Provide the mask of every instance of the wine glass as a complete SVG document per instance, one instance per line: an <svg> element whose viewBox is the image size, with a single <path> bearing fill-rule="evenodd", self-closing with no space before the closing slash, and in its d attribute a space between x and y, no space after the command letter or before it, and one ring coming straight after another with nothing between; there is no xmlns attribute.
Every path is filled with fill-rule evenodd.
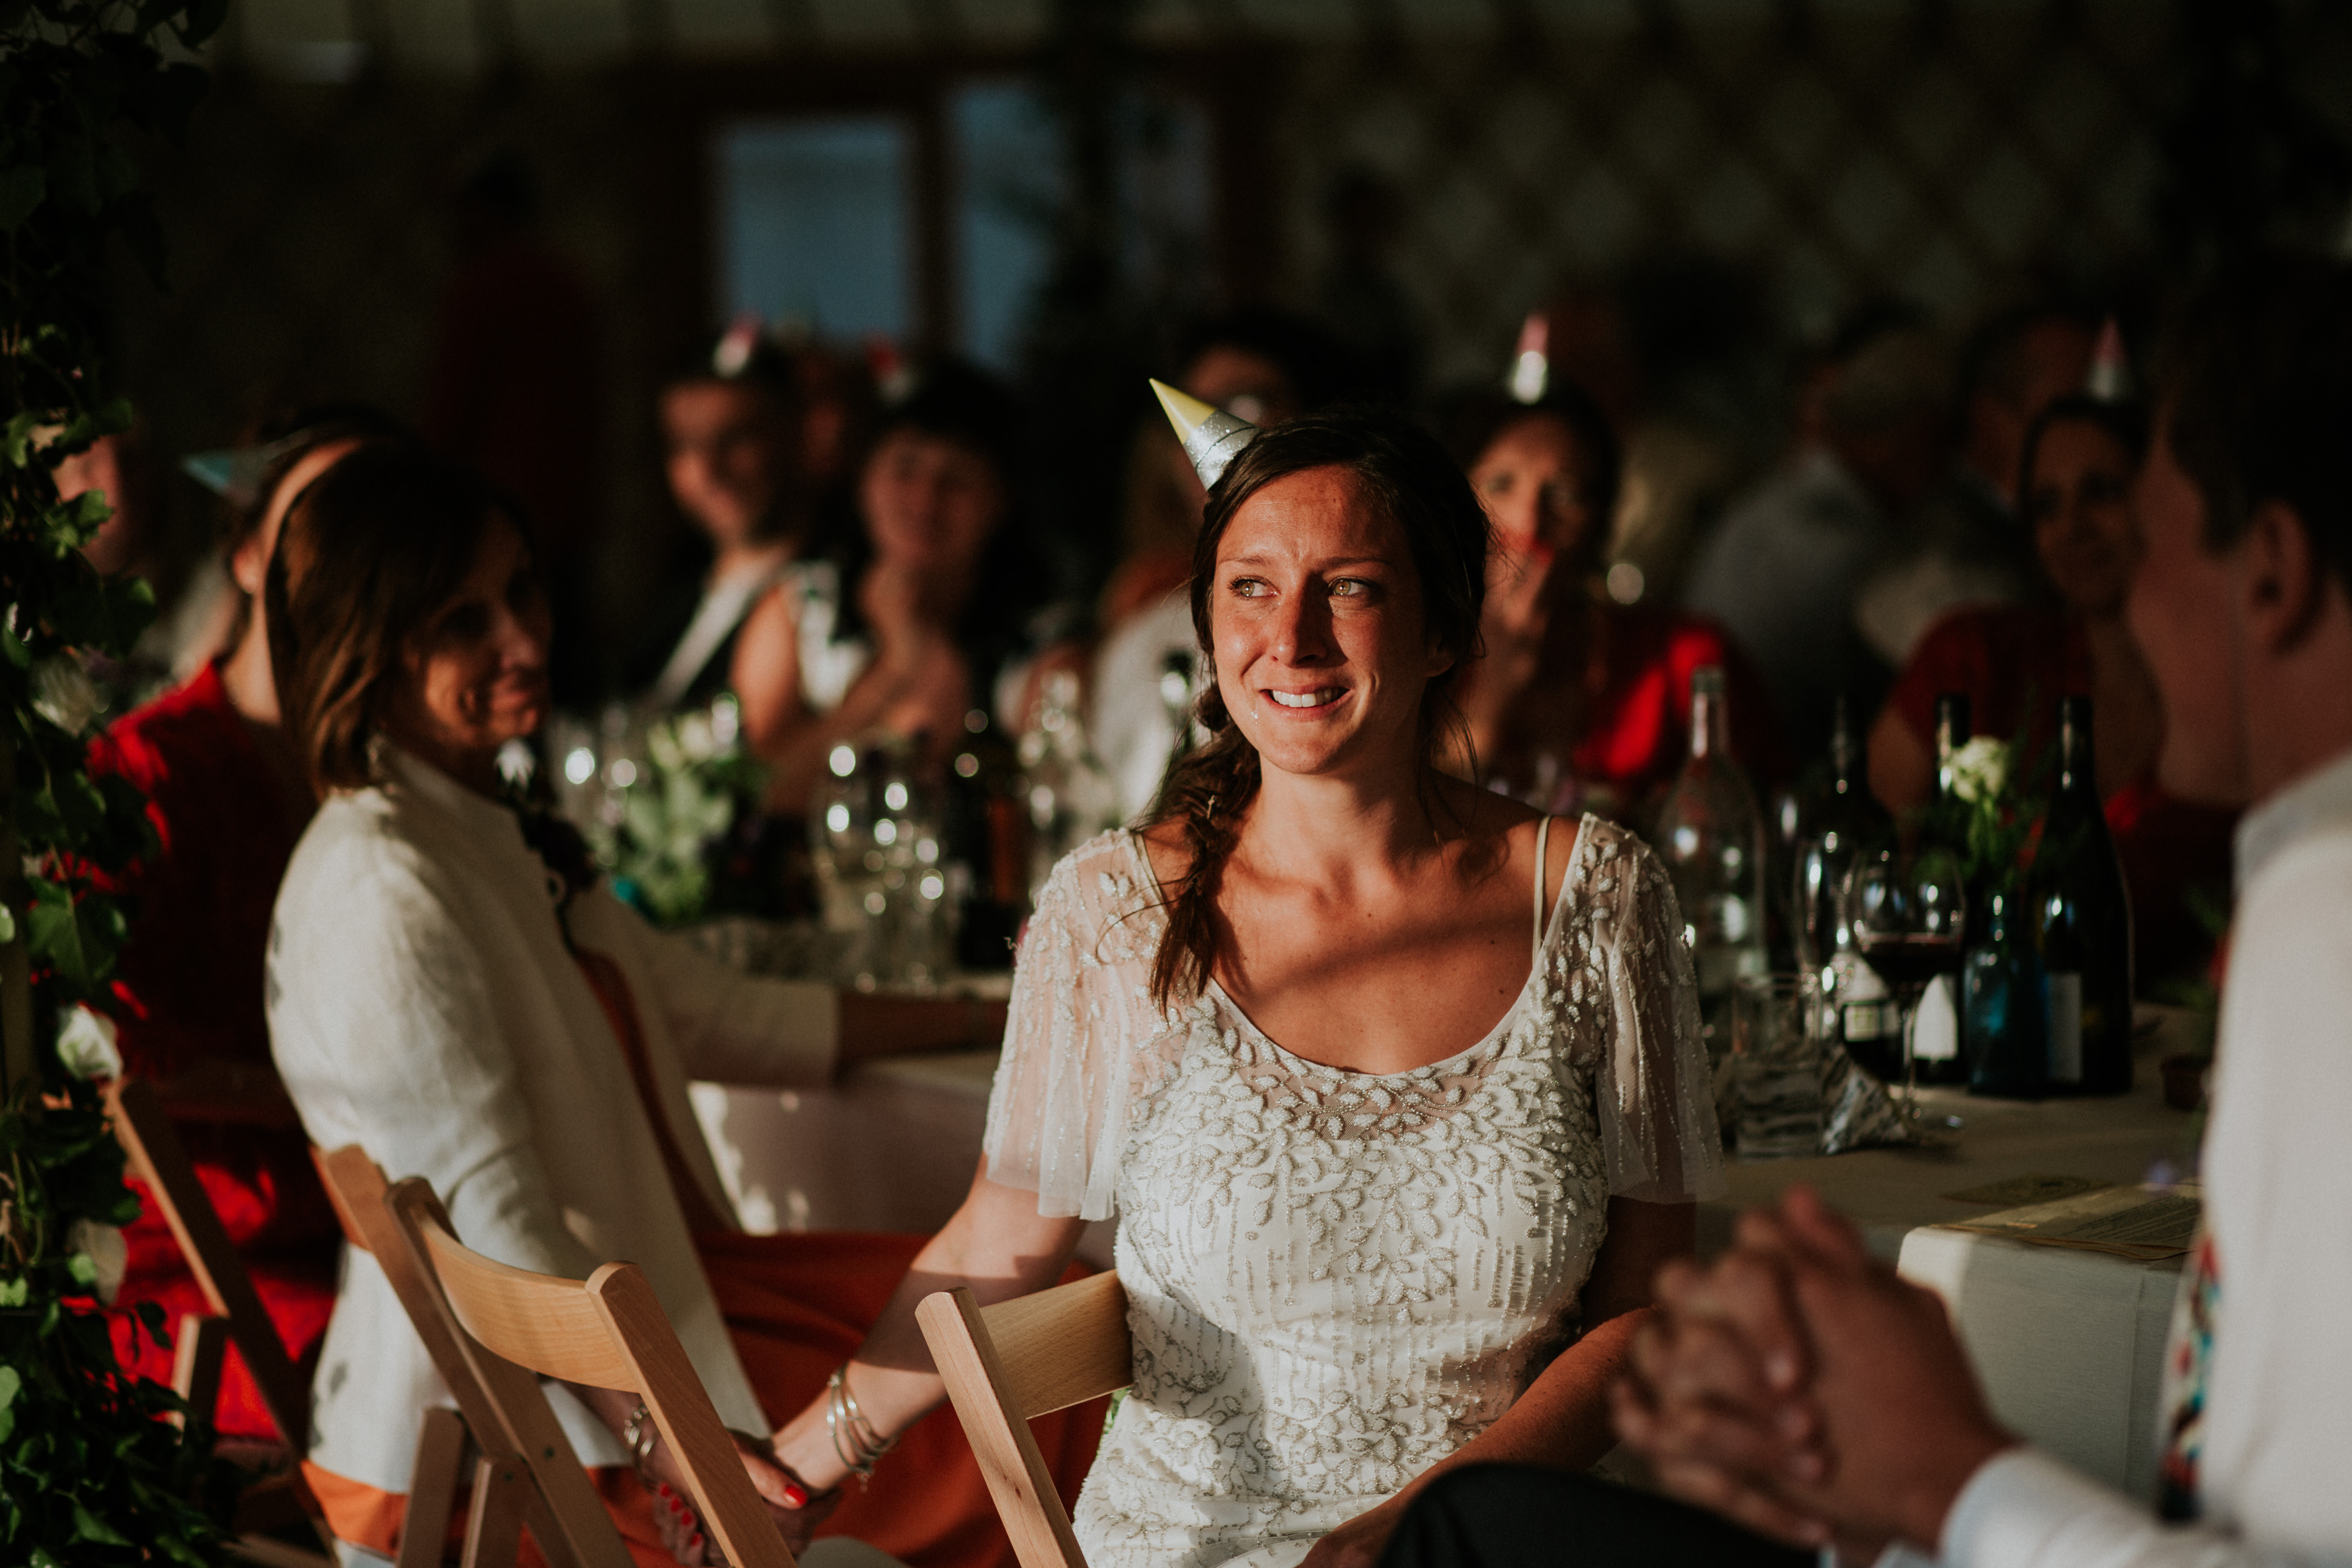
<svg viewBox="0 0 2352 1568"><path fill-rule="evenodd" d="M1843 915L1861 956L1894 990L1904 1011L1904 1106L1906 1116L1916 1116L1916 1060L1915 1044L1918 1004L1928 984L1937 975L1957 973L1962 960L1966 902L1959 868L1949 855L1925 849L1908 852L1888 849L1858 858L1849 871L1844 885Z"/></svg>

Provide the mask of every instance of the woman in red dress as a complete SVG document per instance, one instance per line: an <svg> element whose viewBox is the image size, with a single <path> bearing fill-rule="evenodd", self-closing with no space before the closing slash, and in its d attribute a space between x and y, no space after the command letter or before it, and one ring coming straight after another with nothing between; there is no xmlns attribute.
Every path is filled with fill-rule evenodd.
<svg viewBox="0 0 2352 1568"><path fill-rule="evenodd" d="M1557 387L1528 405L1496 395L1473 402L1455 416L1453 445L1496 529L1482 628L1485 655L1466 671L1458 698L1483 775L1490 786L1553 813L1591 812L1645 824L1685 761L1693 674L1710 664L1726 668L1735 752L1752 776L1779 775L1783 762L1769 702L1742 654L1714 622L1656 605L1619 605L1601 587L1598 568L1616 500L1622 465L1620 444L1599 408L1572 385Z"/></svg>
<svg viewBox="0 0 2352 1568"><path fill-rule="evenodd" d="M2198 805L2168 794L2154 775L2165 725L2158 689L2125 618L2125 600L2142 548L2128 491L2147 441L2144 409L2078 396L2058 400L2033 422L2022 450L2018 494L2056 602L1959 610L1937 624L1914 653L1876 721L1870 741L1870 778L1880 801L1899 814L1926 800L1933 783L1934 701L1947 691L1969 696L1974 733L2008 740L2022 733L2029 764L2050 752L2059 697L2079 695L2092 698L2098 783L2133 904L2137 973L2143 994L2164 980L2201 976L2217 939L2209 919L2227 905L2236 810Z"/></svg>
<svg viewBox="0 0 2352 1568"><path fill-rule="evenodd" d="M299 1364L317 1351L332 1304L338 1227L309 1159L306 1142L272 1064L264 1012L264 957L278 887L313 801L282 730L258 592L281 520L294 497L364 441L397 435L391 422L361 409L309 410L261 433L277 449L226 546L232 575L247 600L230 653L178 687L118 720L91 745L91 772L121 776L145 792L160 852L124 878L133 915L110 1009L124 1071L157 1089L288 1350ZM160 1213L137 1182L144 1209L128 1233L129 1267L110 1315L119 1358L140 1374L168 1383L173 1356L134 1328L137 1303L157 1303L169 1323L209 1309ZM223 1436L270 1440L279 1437L235 1347L225 1366L216 1424Z"/></svg>

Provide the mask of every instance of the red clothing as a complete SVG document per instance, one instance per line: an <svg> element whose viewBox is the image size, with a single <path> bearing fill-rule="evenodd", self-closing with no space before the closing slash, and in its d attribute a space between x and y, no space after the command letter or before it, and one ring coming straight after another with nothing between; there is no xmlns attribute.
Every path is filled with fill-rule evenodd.
<svg viewBox="0 0 2352 1568"><path fill-rule="evenodd" d="M1921 640L1887 700L1923 742L1933 736L1935 699L1947 691L1969 697L1973 732L2009 741L2024 731L2028 761L2046 753L2054 742L2058 698L2091 695L2095 676L2090 643L2081 619L2061 609L2043 606L2003 606L1962 610L1944 618ZM2223 908L2231 888L2232 844L2238 812L2185 803L2165 793L2150 773L2112 794L2105 807L2133 905L2137 972L2143 989L2162 979L2201 976L2217 940L2195 907L2200 899Z"/></svg>
<svg viewBox="0 0 2352 1568"><path fill-rule="evenodd" d="M1692 678L1710 664L1725 669L1734 757L1758 784L1782 774L1785 764L1770 701L1744 656L1718 625L1705 618L1652 605L1593 606L1588 647L1570 648L1574 623L1557 617L1552 625L1568 632L1546 644L1538 675L1513 707L1490 772L1516 795L1560 812L1583 809L1643 822L1652 814L1684 766L1689 745ZM1553 791L1526 788L1543 775L1538 758L1567 751L1567 776ZM1584 668L1580 681L1575 668L1580 652Z"/></svg>
<svg viewBox="0 0 2352 1568"><path fill-rule="evenodd" d="M161 852L122 879L134 908L111 1010L127 1073L165 1080L213 1063L267 1068L270 1061L264 994L265 953L275 896L301 826L285 805L285 787L229 700L216 668L208 666L187 683L119 720L90 748L92 773L119 775L145 791ZM178 1132L291 1354L299 1361L315 1352L331 1306L337 1227L299 1129L178 1121ZM142 1300L159 1303L173 1326L184 1312L207 1310L168 1229L152 1203L127 1233L130 1268L112 1313L118 1355L140 1374L168 1382L173 1354L133 1333L130 1308ZM217 1419L223 1434L260 1437L278 1436L235 1349L228 1355Z"/></svg>

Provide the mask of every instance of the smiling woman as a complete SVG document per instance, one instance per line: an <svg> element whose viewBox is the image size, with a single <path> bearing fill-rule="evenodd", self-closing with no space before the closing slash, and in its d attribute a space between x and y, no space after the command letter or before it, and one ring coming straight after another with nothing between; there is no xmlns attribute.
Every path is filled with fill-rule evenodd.
<svg viewBox="0 0 2352 1568"><path fill-rule="evenodd" d="M1472 1458L1588 1468L1611 1446L1603 1399L1663 1261L1691 1246L1691 1200L1720 1186L1720 1156L1671 886L1640 841L1601 820L1555 821L1440 771L1454 726L1451 685L1476 647L1487 521L1460 473L1427 435L1387 414L1307 416L1258 435L1213 488L1194 563L1193 621L1216 673L1198 713L1213 738L1177 770L1146 827L1097 838L1056 868L1023 944L982 1170L963 1207L928 1248L844 1376L878 1436L903 1429L941 1396L912 1315L923 1295L965 1284L985 1303L1051 1284L1087 1221L1116 1215L1136 1373L1074 1514L1094 1568L1370 1564L1428 1478ZM840 1474L819 1404L779 1435L787 1462L820 1482Z"/></svg>

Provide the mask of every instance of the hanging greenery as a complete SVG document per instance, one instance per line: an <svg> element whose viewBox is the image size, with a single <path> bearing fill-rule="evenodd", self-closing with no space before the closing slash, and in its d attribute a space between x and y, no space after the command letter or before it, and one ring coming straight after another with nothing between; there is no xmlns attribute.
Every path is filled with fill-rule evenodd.
<svg viewBox="0 0 2352 1568"><path fill-rule="evenodd" d="M206 1429L164 1419L182 1408L169 1390L121 1373L98 1301L121 1226L139 1212L96 1088L67 1069L56 1048L61 1013L104 994L124 929L123 912L105 887L128 862L153 847L138 794L118 780L93 781L83 763L97 704L82 658L124 654L153 612L146 584L100 579L79 551L110 514L102 494L59 499L58 464L131 424L105 354L106 290L115 239L162 285L163 238L132 152L137 136L177 140L205 88L205 73L181 58L220 26L227 0L0 0L0 1561L40 1566L215 1561L220 1533ZM161 1315L147 1308L142 1326L160 1338Z"/></svg>

